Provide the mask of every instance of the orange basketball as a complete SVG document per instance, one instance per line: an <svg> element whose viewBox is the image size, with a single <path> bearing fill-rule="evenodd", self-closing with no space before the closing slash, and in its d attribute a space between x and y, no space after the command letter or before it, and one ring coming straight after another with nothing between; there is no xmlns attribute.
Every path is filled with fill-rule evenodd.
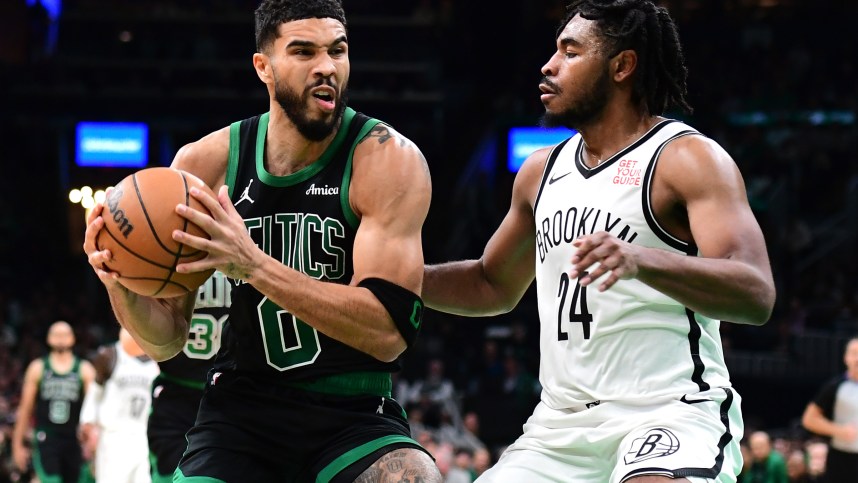
<svg viewBox="0 0 858 483"><path fill-rule="evenodd" d="M181 203L208 214L207 209L189 193L191 187L196 187L214 195L204 182L192 174L172 168L156 167L141 170L125 178L108 193L102 214L105 223L95 242L99 250L110 249L113 259L104 265L106 269L117 272L120 276L119 282L133 292L150 297L171 297L185 294L196 289L212 274L213 270L195 273L181 274L175 271L176 264L195 261L205 257L207 253L174 241L171 233L177 229L196 236L209 237L204 231L175 213L176 206Z"/></svg>

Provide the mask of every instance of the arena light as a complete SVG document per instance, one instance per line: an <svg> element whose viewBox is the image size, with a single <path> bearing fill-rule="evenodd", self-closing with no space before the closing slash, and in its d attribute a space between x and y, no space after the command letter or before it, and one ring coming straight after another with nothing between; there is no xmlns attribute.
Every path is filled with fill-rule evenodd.
<svg viewBox="0 0 858 483"><path fill-rule="evenodd" d="M527 157L535 151L541 148L554 145L559 143L575 134L571 129L564 128L520 127L514 127L509 129L508 136L508 152L507 167L510 172L517 172Z"/></svg>
<svg viewBox="0 0 858 483"><path fill-rule="evenodd" d="M148 125L144 123L93 122L79 122L76 128L75 161L78 166L85 167L109 167L142 168L148 164Z"/></svg>
<svg viewBox="0 0 858 483"><path fill-rule="evenodd" d="M81 205L84 209L85 213L85 217L88 217L91 210L97 203L103 203L106 197L106 191L110 187L102 189L94 189L89 186L81 186L83 187L71 189L68 194L68 198L71 203Z"/></svg>

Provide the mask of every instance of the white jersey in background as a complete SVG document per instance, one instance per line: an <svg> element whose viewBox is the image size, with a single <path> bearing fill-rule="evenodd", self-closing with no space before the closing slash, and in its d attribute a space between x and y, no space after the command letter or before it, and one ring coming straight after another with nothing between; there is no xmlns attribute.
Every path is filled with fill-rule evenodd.
<svg viewBox="0 0 858 483"><path fill-rule="evenodd" d="M587 168L582 159L583 142L579 134L555 147L549 156L534 208L536 228L536 276L541 333L540 381L543 387L542 402L554 409L589 407L604 401L636 401L701 392L716 387L729 387L730 383L722 352L718 322L695 313L671 298L637 280L621 280L603 293L598 290L601 278L586 288L568 276L576 249L571 243L579 236L603 231L634 244L692 256L697 256L697 248L673 237L660 227L650 211L650 188L659 155L666 144L680 136L700 134L679 121L665 120L657 124L638 140L594 168Z"/></svg>
<svg viewBox="0 0 858 483"><path fill-rule="evenodd" d="M103 385L94 382L86 395L81 413L81 423L94 423L101 429L95 456L95 476L98 483L142 483L150 481L147 438L146 434L148 416L151 404L151 385L159 371L157 363L148 357L136 357L129 355L118 341L111 349L115 351L115 365Z"/></svg>

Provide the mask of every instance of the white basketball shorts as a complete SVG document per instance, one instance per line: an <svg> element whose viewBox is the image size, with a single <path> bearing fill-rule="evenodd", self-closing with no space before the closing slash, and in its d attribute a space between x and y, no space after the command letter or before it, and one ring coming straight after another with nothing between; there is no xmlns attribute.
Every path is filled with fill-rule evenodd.
<svg viewBox="0 0 858 483"><path fill-rule="evenodd" d="M740 408L741 398L733 388L714 388L707 391L637 404L626 402L604 402L583 410L554 410L540 402L524 426L524 434L506 450L496 465L478 479L478 483L540 483L544 482L571 483L622 483L636 476L661 475L673 478L685 478L694 483L711 482L734 483L742 467L742 458L739 445L744 429Z"/></svg>

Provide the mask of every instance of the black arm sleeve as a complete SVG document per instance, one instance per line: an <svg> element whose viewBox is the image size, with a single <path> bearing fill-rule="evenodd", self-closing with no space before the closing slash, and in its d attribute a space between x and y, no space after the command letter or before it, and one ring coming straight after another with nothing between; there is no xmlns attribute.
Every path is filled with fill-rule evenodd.
<svg viewBox="0 0 858 483"><path fill-rule="evenodd" d="M406 343L410 347L416 338L422 323L423 311L423 303L421 298L412 292L394 283L378 278L368 278L361 281L358 286L368 289L382 304L388 312Z"/></svg>

